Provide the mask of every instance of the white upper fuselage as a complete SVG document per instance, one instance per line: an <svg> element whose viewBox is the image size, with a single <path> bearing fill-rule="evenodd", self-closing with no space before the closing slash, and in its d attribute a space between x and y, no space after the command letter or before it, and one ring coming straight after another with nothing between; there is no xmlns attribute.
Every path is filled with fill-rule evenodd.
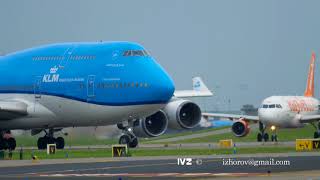
<svg viewBox="0 0 320 180"><path fill-rule="evenodd" d="M259 120L264 124L268 126L273 126L285 128L292 128L301 127L304 125L300 121L299 115L314 115L318 114L319 108L319 101L313 97L297 96L272 96L263 100L263 101L258 111Z"/></svg>

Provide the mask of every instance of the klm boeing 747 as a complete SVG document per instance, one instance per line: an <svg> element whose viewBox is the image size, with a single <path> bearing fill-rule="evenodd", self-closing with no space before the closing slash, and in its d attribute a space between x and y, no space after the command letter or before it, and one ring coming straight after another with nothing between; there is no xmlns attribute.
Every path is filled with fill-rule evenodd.
<svg viewBox="0 0 320 180"><path fill-rule="evenodd" d="M184 91L175 91L174 83L168 74L141 45L129 42L99 42L95 43L66 43L46 45L17 52L0 57L0 71L1 75L0 86L0 149L15 149L16 142L10 131L17 129L31 130L32 136L44 131L46 136L38 138L37 144L39 149L45 149L48 143L55 143L59 149L63 149L65 144L63 137L55 137L54 134L66 127L95 126L116 124L123 132L119 139L119 143L134 147L138 145L138 137L155 137L164 133L168 127L189 129L197 126L201 118L201 111L198 105L193 102L178 98L197 96L211 96L212 94L205 86L200 78L193 78L194 90Z"/></svg>

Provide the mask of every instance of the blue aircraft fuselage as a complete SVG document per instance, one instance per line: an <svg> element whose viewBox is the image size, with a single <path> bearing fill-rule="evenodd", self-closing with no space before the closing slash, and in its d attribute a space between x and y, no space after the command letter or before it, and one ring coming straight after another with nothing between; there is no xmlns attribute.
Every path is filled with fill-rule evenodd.
<svg viewBox="0 0 320 180"><path fill-rule="evenodd" d="M34 94L36 98L41 98L42 95L56 96L84 102L102 105L117 106L152 104L162 104L166 103L172 98L174 90L174 85L172 80L162 67L152 58L142 46L135 43L125 42L99 42L95 43L69 43L55 44L38 47L6 55L0 58L0 71L1 75L0 88L0 93Z"/></svg>

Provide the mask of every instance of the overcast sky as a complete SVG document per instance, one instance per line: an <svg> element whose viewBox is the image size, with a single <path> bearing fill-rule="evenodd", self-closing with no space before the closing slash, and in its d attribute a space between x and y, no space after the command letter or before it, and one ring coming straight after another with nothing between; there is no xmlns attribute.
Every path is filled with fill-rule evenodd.
<svg viewBox="0 0 320 180"><path fill-rule="evenodd" d="M57 0L53 1L45 0L1 0L0 5L0 52L6 53L47 43L78 41L134 41L143 45L169 73L175 81L176 89L191 89L191 77L200 75L211 89L215 92L215 97L205 101L209 107L221 110L228 109L239 109L241 105L249 103L258 106L263 99L271 95L302 95L305 87L309 62L312 50L320 56L319 44L320 40L320 1L302 0L264 0L148 0ZM317 62L316 75L316 87L320 85L318 76L319 62ZM319 96L319 88L315 88L317 97ZM231 102L228 106L229 98Z"/></svg>

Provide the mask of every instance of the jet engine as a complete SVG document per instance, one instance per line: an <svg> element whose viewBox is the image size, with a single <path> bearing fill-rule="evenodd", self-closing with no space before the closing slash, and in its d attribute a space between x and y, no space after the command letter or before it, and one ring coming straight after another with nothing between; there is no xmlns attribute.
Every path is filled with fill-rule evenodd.
<svg viewBox="0 0 320 180"><path fill-rule="evenodd" d="M198 125L201 119L201 111L198 105L188 100L177 99L168 103L164 109L168 117L169 121L169 127L175 129L189 129L193 128Z"/></svg>
<svg viewBox="0 0 320 180"><path fill-rule="evenodd" d="M168 124L168 119L166 113L161 110L154 114L145 118L137 120L133 123L133 132L136 136L141 137L156 137L161 135L166 131Z"/></svg>
<svg viewBox="0 0 320 180"><path fill-rule="evenodd" d="M237 121L233 123L232 128L232 132L233 132L235 136L239 137L243 137L247 135L249 133L250 129L249 124L245 121L246 120L242 118Z"/></svg>

